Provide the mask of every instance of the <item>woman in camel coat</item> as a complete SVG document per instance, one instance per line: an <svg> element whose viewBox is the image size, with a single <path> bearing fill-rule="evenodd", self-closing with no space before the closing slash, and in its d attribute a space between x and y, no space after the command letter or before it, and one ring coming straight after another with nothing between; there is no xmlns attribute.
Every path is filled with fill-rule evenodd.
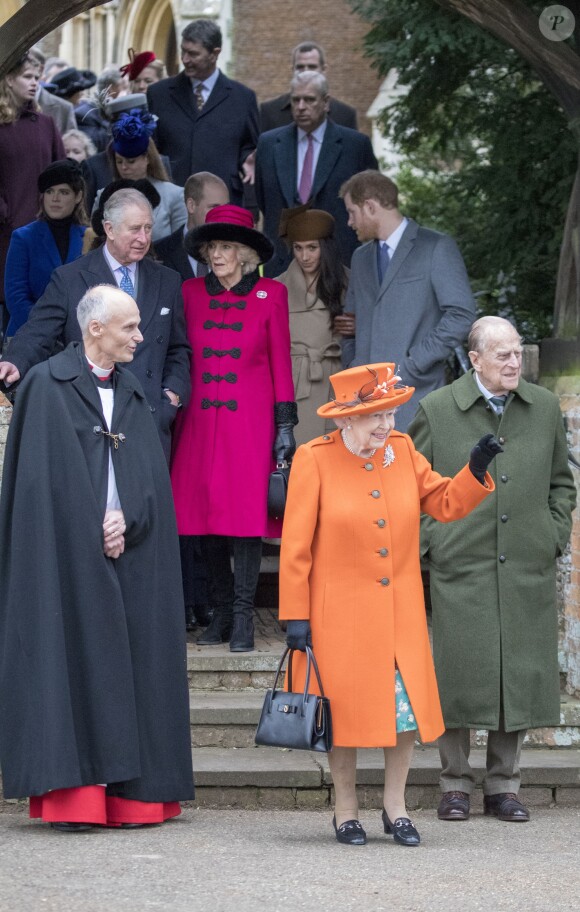
<svg viewBox="0 0 580 912"><path fill-rule="evenodd" d="M419 562L419 519L422 511L445 523L468 515L495 487L486 467L500 447L490 434L475 446L468 464L452 479L440 476L414 447L409 437L393 430L396 408L410 399L415 389L399 385L392 363L350 368L331 377L336 399L318 409L321 416L333 418L339 429L300 447L294 457L283 529L280 572L280 618L287 621L288 645L301 651L311 641L332 710L335 748L328 756L336 794L334 826L338 841L358 845L367 841L358 817L356 786L356 747L384 747L385 753L384 829L403 845L419 845L420 837L405 811L404 790L417 730L422 741L434 741L444 730L426 622ZM297 669L303 670L305 662L294 660Z"/></svg>
<svg viewBox="0 0 580 912"><path fill-rule="evenodd" d="M326 403L331 392L329 376L341 370L341 334L335 324L335 318L342 315L349 271L342 265L334 236L335 220L329 213L301 206L282 211L280 234L292 250L293 258L287 270L276 278L288 288L292 372L298 415L298 425L295 431L297 444L305 443L334 427L332 420L318 417L316 413L318 407Z"/></svg>

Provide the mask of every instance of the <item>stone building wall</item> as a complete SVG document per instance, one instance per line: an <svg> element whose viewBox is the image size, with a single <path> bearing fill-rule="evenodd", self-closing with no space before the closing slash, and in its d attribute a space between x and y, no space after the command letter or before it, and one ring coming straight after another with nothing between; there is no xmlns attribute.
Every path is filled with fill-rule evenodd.
<svg viewBox="0 0 580 912"><path fill-rule="evenodd" d="M288 91L292 74L290 52L301 41L312 40L321 45L326 53L331 94L356 108L359 116L359 126L370 134L370 121L364 116L379 91L380 80L362 52L362 43L369 26L353 13L346 0L322 0L306 5L298 0L232 0L232 60L228 71L232 77L248 85L256 91L260 102Z"/></svg>

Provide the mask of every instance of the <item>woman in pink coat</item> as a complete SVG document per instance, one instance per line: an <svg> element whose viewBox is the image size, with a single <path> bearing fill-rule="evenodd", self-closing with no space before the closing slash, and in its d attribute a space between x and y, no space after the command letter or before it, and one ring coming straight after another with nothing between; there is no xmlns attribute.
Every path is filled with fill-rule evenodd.
<svg viewBox="0 0 580 912"><path fill-rule="evenodd" d="M270 258L274 249L266 237L254 229L251 212L231 204L210 209L205 224L193 229L186 237L186 249L191 256L212 266L209 275L184 282L183 293L188 336L192 349L192 400L176 421L171 471L179 535L205 536L210 590L215 608L212 622L197 643L209 646L229 641L231 652L251 651L254 647L253 602L259 575L263 536L279 537L280 523L267 519L267 492L269 475L278 460L291 459L296 447L293 432L297 419L291 368L287 290L280 282L260 277L256 267ZM234 573L230 568L230 539L233 545Z"/></svg>

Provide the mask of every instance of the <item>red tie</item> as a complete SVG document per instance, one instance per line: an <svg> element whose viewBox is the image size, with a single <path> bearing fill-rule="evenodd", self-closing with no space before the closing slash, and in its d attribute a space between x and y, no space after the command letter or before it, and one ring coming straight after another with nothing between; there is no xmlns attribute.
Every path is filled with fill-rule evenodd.
<svg viewBox="0 0 580 912"><path fill-rule="evenodd" d="M308 133L307 137L308 145L304 160L303 166L298 189L301 202L304 203L308 202L311 192L313 180L313 170L314 148L312 135Z"/></svg>

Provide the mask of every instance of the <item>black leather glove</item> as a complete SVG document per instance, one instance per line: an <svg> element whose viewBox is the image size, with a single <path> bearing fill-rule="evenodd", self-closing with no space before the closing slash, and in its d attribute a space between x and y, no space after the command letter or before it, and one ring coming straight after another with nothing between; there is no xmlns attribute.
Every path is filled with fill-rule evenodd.
<svg viewBox="0 0 580 912"><path fill-rule="evenodd" d="M469 462L469 468L473 475L483 484L488 466L498 453L505 452L493 434L489 433L480 439L479 441L471 451Z"/></svg>
<svg viewBox="0 0 580 912"><path fill-rule="evenodd" d="M296 450L296 443L293 432L293 427L298 423L297 412L297 407L295 402L279 402L274 404L274 416L276 428L276 435L273 447L273 454L274 458L277 463L284 461L291 462L293 456Z"/></svg>
<svg viewBox="0 0 580 912"><path fill-rule="evenodd" d="M312 647L312 640L310 624L309 620L287 620L286 639L286 643L289 648L305 652L307 646Z"/></svg>

